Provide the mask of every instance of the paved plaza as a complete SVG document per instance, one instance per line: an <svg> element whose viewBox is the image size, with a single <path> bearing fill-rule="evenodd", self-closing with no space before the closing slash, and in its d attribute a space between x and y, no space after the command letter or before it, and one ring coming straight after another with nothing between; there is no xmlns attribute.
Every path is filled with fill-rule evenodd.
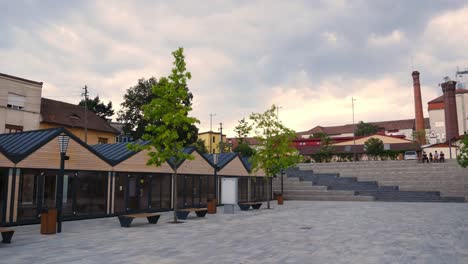
<svg viewBox="0 0 468 264"><path fill-rule="evenodd" d="M222 214L222 207L218 208L218 214L199 218L191 217L182 224L170 224L172 212L164 213L157 225L148 225L144 219L136 219L130 228L121 228L116 217L67 222L63 226L63 233L49 236L39 235L39 225L13 227L16 231L12 244L0 244L0 263L204 263L468 263L468 204L428 203L343 202L286 201L284 206L273 205L273 210L238 211L233 215Z"/></svg>

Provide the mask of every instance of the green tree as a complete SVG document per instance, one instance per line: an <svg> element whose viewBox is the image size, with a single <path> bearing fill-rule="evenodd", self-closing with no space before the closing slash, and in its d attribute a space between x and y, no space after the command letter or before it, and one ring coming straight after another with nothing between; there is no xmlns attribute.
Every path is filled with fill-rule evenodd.
<svg viewBox="0 0 468 264"><path fill-rule="evenodd" d="M457 161L461 167L465 168L468 167L468 135L465 135L462 140L461 143L460 152L457 156Z"/></svg>
<svg viewBox="0 0 468 264"><path fill-rule="evenodd" d="M99 97L100 96L97 96L93 99L85 99L81 100L78 104L80 106L85 106L85 103L87 108L87 109L93 112L98 116L104 119L106 119L114 115L114 111L113 108L112 103L110 100L106 105L103 100L102 102Z"/></svg>
<svg viewBox="0 0 468 264"><path fill-rule="evenodd" d="M377 138L369 138L364 144L365 149L368 156L373 157L375 161L379 155L380 156L384 151L384 145L383 141Z"/></svg>
<svg viewBox="0 0 468 264"><path fill-rule="evenodd" d="M334 143L332 139L327 135L323 133L322 133L319 135L321 139L321 144L319 152L319 156L321 157L322 161L329 162L330 162L333 156L333 149L334 151L333 143Z"/></svg>
<svg viewBox="0 0 468 264"><path fill-rule="evenodd" d="M296 132L284 126L277 118L277 106L274 105L264 113L253 113L249 116L253 124L253 130L255 133L255 139L259 142L258 149L250 159L252 163L252 167L253 171L263 170L265 174L265 180L268 186L270 186L269 179L275 175L281 172L281 170L289 167L301 161L301 157L296 149L293 147L292 140L296 138ZM271 189L267 193L267 200L268 208L270 208L270 195Z"/></svg>
<svg viewBox="0 0 468 264"><path fill-rule="evenodd" d="M149 154L148 165L153 165L160 166L166 161L171 160L176 165L173 169L174 219L174 223L177 223L177 165L185 159L193 159L193 156L184 152L184 147L197 139L190 138L191 134L187 138L187 133L194 124L200 122L195 118L188 115L192 109L191 105L186 103L189 93L187 87L187 80L191 79L191 73L187 71L182 47L172 53L175 60L171 75L166 79L159 81L159 85L154 85L151 92L155 95L150 103L143 106L143 117L148 123L144 131L143 139L150 142L144 146L133 144L128 145L132 149L147 149Z"/></svg>
<svg viewBox="0 0 468 264"><path fill-rule="evenodd" d="M205 140L199 138L196 142L191 145L194 146L200 153L204 154L208 153L208 151L205 144Z"/></svg>
<svg viewBox="0 0 468 264"><path fill-rule="evenodd" d="M244 143L245 141L245 140L251 132L252 131L252 127L244 118L240 120L239 119L238 124L234 129L235 134L237 139L238 139L238 143L239 145Z"/></svg>
<svg viewBox="0 0 468 264"><path fill-rule="evenodd" d="M121 104L121 109L118 113L118 121L123 123L123 131L134 139L140 139L145 132L145 128L148 124L148 122L144 117L143 110L143 106L148 104L160 95L153 92L153 87L163 87L167 85L168 79L166 78L160 78L158 81L154 76L146 80L143 78L138 80L138 83L134 86L129 88L124 96L124 100ZM183 134L185 138L190 139L188 144L195 143L199 129L193 124L187 131L179 131L179 134ZM187 89L187 97L182 100L183 104L190 107L192 104L193 94L189 91L187 86L183 88Z"/></svg>
<svg viewBox="0 0 468 264"><path fill-rule="evenodd" d="M253 148L251 148L247 142L243 142L243 143L237 145L235 149L232 151L239 153L243 156L246 157L252 157L250 156L254 155L255 151Z"/></svg>
<svg viewBox="0 0 468 264"><path fill-rule="evenodd" d="M357 125L355 133L356 136L365 136L372 135L376 134L379 130L379 128L375 125L369 123L365 123L362 121L360 121Z"/></svg>

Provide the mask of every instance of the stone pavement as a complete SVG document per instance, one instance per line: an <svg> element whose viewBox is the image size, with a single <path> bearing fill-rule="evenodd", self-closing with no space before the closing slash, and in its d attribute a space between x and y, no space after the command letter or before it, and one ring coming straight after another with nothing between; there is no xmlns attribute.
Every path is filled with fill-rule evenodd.
<svg viewBox="0 0 468 264"><path fill-rule="evenodd" d="M169 224L172 212L165 213L156 225L146 224L146 219L135 219L131 228L120 228L117 217L65 222L62 234L47 236L39 234L39 225L13 227L16 231L12 244L0 244L0 263L206 263L390 263L468 263L468 204L357 202L286 201L284 206L275 205L273 210L238 211L233 215L222 214L222 208L218 208L220 213L202 218L189 217L184 224Z"/></svg>

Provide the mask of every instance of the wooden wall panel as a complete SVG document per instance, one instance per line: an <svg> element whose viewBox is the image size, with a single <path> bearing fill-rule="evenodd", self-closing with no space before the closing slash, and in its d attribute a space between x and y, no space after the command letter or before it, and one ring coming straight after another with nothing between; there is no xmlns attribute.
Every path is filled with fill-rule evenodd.
<svg viewBox="0 0 468 264"><path fill-rule="evenodd" d="M21 168L33 168L56 169L60 169L60 156L58 139L54 138L49 142L33 153L28 156L16 165L16 167Z"/></svg>
<svg viewBox="0 0 468 264"><path fill-rule="evenodd" d="M71 158L65 162L65 169L70 170L88 170L109 171L111 170L111 166L87 149L72 139L70 139L67 151L67 155ZM55 138L31 154L19 163L18 163L16 167L21 168L33 168L56 169L60 169L60 156L58 139Z"/></svg>
<svg viewBox="0 0 468 264"><path fill-rule="evenodd" d="M223 176L249 176L249 173L245 168L242 162L239 157L236 157L227 164L223 169L218 172L218 175Z"/></svg>
<svg viewBox="0 0 468 264"><path fill-rule="evenodd" d="M81 145L74 140L70 139L69 146L68 145L67 155L71 158L65 162L65 168L71 170L88 170L107 171L111 171L111 166L97 156ZM52 141L58 141L56 138Z"/></svg>
<svg viewBox="0 0 468 264"><path fill-rule="evenodd" d="M0 167L5 167L9 168L10 167L14 167L14 163L10 161L7 157L0 153Z"/></svg>
<svg viewBox="0 0 468 264"><path fill-rule="evenodd" d="M130 172L138 172L169 173L173 173L172 169L167 162L163 163L161 166L157 167L154 165L148 166L146 165L148 158L148 150L143 150L138 153L125 160L113 167L113 171Z"/></svg>
<svg viewBox="0 0 468 264"><path fill-rule="evenodd" d="M198 152L195 151L191 154L196 158L193 160L185 160L182 164L178 169L178 173L183 174L193 174L210 175L214 174L214 168L210 165L208 161L203 158Z"/></svg>
<svg viewBox="0 0 468 264"><path fill-rule="evenodd" d="M262 177L266 176L266 175L263 169L260 169L256 172L252 171L250 175L256 177Z"/></svg>

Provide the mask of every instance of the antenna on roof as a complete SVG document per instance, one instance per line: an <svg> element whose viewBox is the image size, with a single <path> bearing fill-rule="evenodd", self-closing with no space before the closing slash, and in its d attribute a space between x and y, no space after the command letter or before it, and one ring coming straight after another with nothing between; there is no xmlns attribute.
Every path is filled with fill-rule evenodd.
<svg viewBox="0 0 468 264"><path fill-rule="evenodd" d="M84 127L85 131L84 138L85 143L87 143L87 131L88 133L87 124L87 112L88 94L88 89L86 84L84 88L83 87L84 92L82 94L85 98L85 105L84 103L85 111L85 116Z"/></svg>

